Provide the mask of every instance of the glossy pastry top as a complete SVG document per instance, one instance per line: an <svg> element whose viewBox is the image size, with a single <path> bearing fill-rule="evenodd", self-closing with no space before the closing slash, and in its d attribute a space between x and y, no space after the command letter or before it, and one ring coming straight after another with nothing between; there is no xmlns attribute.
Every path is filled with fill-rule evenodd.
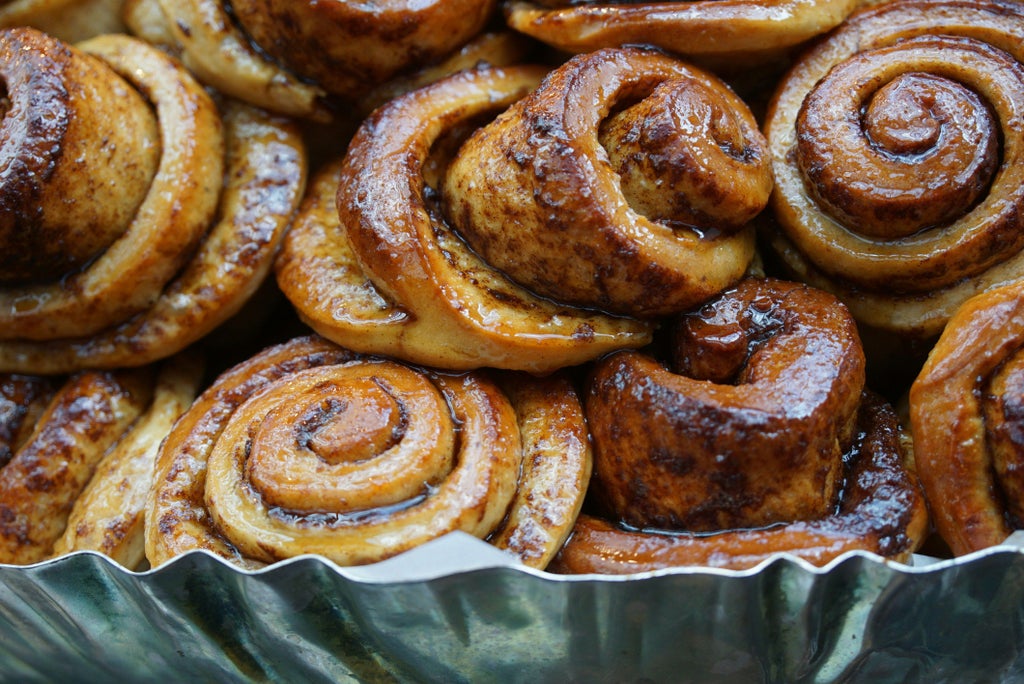
<svg viewBox="0 0 1024 684"><path fill-rule="evenodd" d="M13 132L32 131L32 137L13 135L3 141L32 160L49 148L60 152L47 161L48 173L39 177L15 162L9 182L28 185L27 197L37 193L32 187L43 179L55 185L51 202L62 208L65 204L88 207L92 200L91 179L98 179L103 188L93 220L102 223L110 207L119 206L126 222L115 229L105 225L103 244L87 239L87 268L73 263L61 273L0 288L0 338L41 340L91 334L145 308L184 262L214 214L221 181L222 131L214 101L187 75L150 47L120 36L110 36L75 48L46 41L17 45L17 52L31 51L44 61L55 59L66 65L37 79L32 69L6 85L20 105L7 111L3 123ZM58 130L32 123L51 119L50 100L40 95L39 84L56 79L59 89L84 93L61 112L60 119L87 124L76 133L95 147L96 154L66 155L63 146L73 144ZM157 170L141 190L141 204L130 194L124 202L103 201L121 195L121 185L114 181L122 170L131 178L138 162L129 154L135 145L125 142L118 158L109 156L120 139L111 136L114 129L130 136L143 135L139 148L159 154ZM147 99L164 104L158 141L146 141L147 127L136 132L120 125L117 115L127 116L121 108L131 106L141 111L141 121L156 123ZM129 73L111 66L119 60L134 62L137 72L153 78L142 91ZM73 233L52 241L48 248L77 249L67 240ZM28 211L13 212L13 218L36 217L43 203ZM78 62L95 66L81 75L68 68ZM36 228L29 224L13 232L33 234ZM80 192L87 201L65 203ZM5 33L0 36L14 41L19 34ZM57 136L43 143L44 132ZM101 54L88 54L90 44ZM101 95L113 102L108 109Z"/></svg>
<svg viewBox="0 0 1024 684"><path fill-rule="evenodd" d="M854 320L833 296L798 283L750 277L678 321L669 363L638 352L619 352L596 363L586 385L585 408L595 450L592 506L580 518L552 568L560 572L626 573L683 565L709 565L734 568L752 567L774 553L788 552L820 565L853 548L906 560L927 532L927 514L893 409L865 388L865 360Z"/></svg>
<svg viewBox="0 0 1024 684"><path fill-rule="evenodd" d="M852 551L866 551L907 564L930 532L929 516L895 411L876 395L866 394L858 413L855 436L844 455L847 466L842 496L832 514L819 518L778 523L760 528L744 528L701 534L625 528L605 518L582 513L568 541L548 569L561 573L629 574L685 566L750 569L783 553L821 567Z"/></svg>
<svg viewBox="0 0 1024 684"><path fill-rule="evenodd" d="M135 419L144 411L152 395L148 372L143 369L124 372L87 372L76 375L60 384L43 412L36 416L35 427L0 471L0 562L19 564L33 563L49 557L54 543L63 532L72 506L91 478L99 462L110 448L119 441ZM0 376L5 391L11 384L10 376Z"/></svg>
<svg viewBox="0 0 1024 684"><path fill-rule="evenodd" d="M545 0L534 1L516 0L505 5L506 21L515 29L567 52L578 53L631 44L653 45L674 53L729 69L758 67L838 25L859 4L856 0L700 0L682 3L632 0L622 2Z"/></svg>
<svg viewBox="0 0 1024 684"><path fill-rule="evenodd" d="M154 477L154 465L159 447L174 423L195 399L202 381L203 365L198 353L190 352L177 355L160 366L154 373L152 399L138 417L110 449L103 454L87 484L74 500L63 532L54 542L52 553L57 556L83 550L98 551L131 570L144 568L144 515Z"/></svg>
<svg viewBox="0 0 1024 684"><path fill-rule="evenodd" d="M0 72L5 86L0 125L0 166L5 170L0 180L0 283L40 283L74 271L94 259L125 232L143 200L156 172L161 149L156 118L140 93L99 60L39 31L18 27L0 33Z"/></svg>
<svg viewBox="0 0 1024 684"><path fill-rule="evenodd" d="M864 385L864 357L853 321L831 295L794 283L747 279L678 322L671 371L652 358L633 353L610 357L599 364L588 388L587 411L596 448L595 483L610 510L628 525L700 532L764 526L779 522L823 517L832 511L842 485L843 456Z"/></svg>
<svg viewBox="0 0 1024 684"><path fill-rule="evenodd" d="M565 378L506 375L496 379L484 372L444 373L352 353L314 336L271 347L222 374L178 422L161 447L146 523L146 555L154 567L189 549L203 548L248 568L307 553L318 554L344 565L358 565L387 558L457 529L491 541L536 567L543 567L562 544L583 501L590 474L590 457L581 405Z"/></svg>
<svg viewBox="0 0 1024 684"><path fill-rule="evenodd" d="M387 83L442 64L482 33L495 14L496 0L433 0L410 2L403 0L369 3L326 0L315 2L291 2L287 0L240 0L228 3L217 0L126 0L125 21L133 33L176 54L200 80L226 94L277 113L315 121L347 120L353 107L363 110L362 99Z"/></svg>
<svg viewBox="0 0 1024 684"><path fill-rule="evenodd" d="M807 189L835 220L867 236L895 239L955 220L987 190L998 164L999 126L978 95L958 82L927 73L903 73L890 80L881 65L890 58L887 52L857 55L837 67L830 76L829 87L818 87L804 100L797 122L799 132L795 155ZM853 102L868 101L861 115L855 120ZM848 83L861 83L861 91L848 92ZM850 185L850 168L857 168L857 181ZM869 98L866 93L869 89L876 90Z"/></svg>
<svg viewBox="0 0 1024 684"><path fill-rule="evenodd" d="M440 188L451 157L468 134L536 87L546 72L539 66L514 66L502 68L481 67L461 72L391 100L368 117L355 134L344 156L322 168L288 234L275 265L278 284L305 322L322 335L348 348L441 368L458 369L492 367L544 373L586 361L611 349L640 346L650 341L650 323L566 304L526 288L473 250L451 224ZM508 233L519 233L524 228L510 221ZM496 206L502 199L484 192ZM508 191L515 192L514 179L509 178Z"/></svg>
<svg viewBox="0 0 1024 684"><path fill-rule="evenodd" d="M573 57L550 73L541 85L465 141L447 172L442 192L447 216L475 251L514 280L551 299L636 317L652 317L680 311L704 301L742 277L753 257L753 232L748 223L767 203L772 183L766 144L748 107L719 78L651 48L622 48Z"/></svg>
<svg viewBox="0 0 1024 684"><path fill-rule="evenodd" d="M972 296L951 318L909 391L909 409L920 478L933 508L936 528L956 556L1002 543L1011 532L1024 526L1024 487L1020 476L1024 453L1022 399L1024 387L1024 279Z"/></svg>
<svg viewBox="0 0 1024 684"><path fill-rule="evenodd" d="M495 0L387 0L383 2L361 3L331 0L310 3L287 0L233 0L231 6L234 17L259 48L300 76L318 84L331 93L355 97L401 73L438 61L456 51L481 31L495 9Z"/></svg>
<svg viewBox="0 0 1024 684"><path fill-rule="evenodd" d="M990 288L1024 275L1024 78L1021 5L1003 0L908 0L865 7L808 47L780 82L762 130L749 105L716 73L677 54L724 58L776 53L826 31L852 11L852 0L702 0L684 5L510 2L505 17L523 35L495 35L495 62L520 62L525 34L575 53L556 65L500 66L468 46L497 9L493 0L360 3L274 0L137 0L130 9L148 40L109 35L72 46L27 27L0 32L0 371L51 373L142 365L194 343L240 310L271 268L299 320L319 333L274 347L231 368L196 400L197 369L173 399L156 392L164 416L137 422L147 439L112 447L153 393L137 370L92 371L74 376L87 398L71 399L54 382L10 374L0 382L0 480L0 562L27 562L88 547L139 563L138 536L137 503L146 497L146 554L154 566L198 547L250 568L308 552L347 566L391 557L450 530L467 530L535 566L563 572L625 572L681 565L747 567L781 551L821 564L853 548L904 561L919 545L928 520L904 433L888 405L865 389L866 360L857 325L934 336L967 295L986 290L1000 315L973 301L951 323L910 394L916 448L939 531L957 554L996 543L1024 523L1024 369L1017 300ZM300 119L329 119L328 100L365 118L342 156L318 167L310 185ZM755 223L763 232L790 281L747 277L757 266ZM30 427L45 408L85 426L86 436ZM43 462L55 439L83 447L66 467ZM112 503L130 493L136 505L130 521ZM82 407L110 423L92 430ZM561 370L581 365L576 387Z"/></svg>
<svg viewBox="0 0 1024 684"><path fill-rule="evenodd" d="M0 278L0 370L29 373L64 373L85 368L139 366L180 351L235 314L261 284L305 185L305 147L295 124L231 100L215 100L178 61L149 44L124 35L101 36L71 47L25 28L0 34L10 103L0 126L0 153L7 161L0 191L0 238L5 278Z"/></svg>
<svg viewBox="0 0 1024 684"><path fill-rule="evenodd" d="M776 184L771 206L779 227L768 234L769 241L790 276L836 293L863 325L908 339L934 339L957 307L970 296L1024 274L1024 162L1024 142L1017 122L1024 111L1024 49L1019 39L1024 26L1024 11L1019 3L990 0L915 0L875 4L861 9L802 55L778 84L764 126L771 147Z"/></svg>

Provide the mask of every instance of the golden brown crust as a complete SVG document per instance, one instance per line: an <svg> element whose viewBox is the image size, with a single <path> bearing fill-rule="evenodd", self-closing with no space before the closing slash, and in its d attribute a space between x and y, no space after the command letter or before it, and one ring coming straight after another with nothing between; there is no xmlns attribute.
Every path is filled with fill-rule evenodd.
<svg viewBox="0 0 1024 684"><path fill-rule="evenodd" d="M535 51L536 45L523 35L512 31L489 31L478 35L441 61L395 77L374 87L358 99L359 110L365 116L370 114L373 110L400 95L422 87L458 72L483 66L502 67L532 63L531 57Z"/></svg>
<svg viewBox="0 0 1024 684"><path fill-rule="evenodd" d="M121 36L100 36L79 45L77 49L100 58L154 104L160 127L160 160L155 176L123 237L112 244L84 270L44 285L2 292L3 304L16 299L19 304L4 329L5 338L41 340L92 333L145 308L185 261L207 227L216 208L221 185L222 162L217 156L223 146L221 125L215 105L198 84L176 64L148 46Z"/></svg>
<svg viewBox="0 0 1024 684"><path fill-rule="evenodd" d="M144 564L144 511L152 485L158 448L179 416L189 407L198 392L203 371L203 365L198 354L186 353L171 358L163 364L156 377L152 400L144 412L99 463L94 474L80 495L76 499L63 533L54 544L53 555L58 556L76 551L89 550L102 553L129 569L137 569Z"/></svg>
<svg viewBox="0 0 1024 684"><path fill-rule="evenodd" d="M631 44L653 45L689 58L712 59L717 66L735 63L752 64L784 49L794 47L838 25L859 4L854 0L699 0L691 2L526 2L518 0L506 6L506 19L511 27L555 47L569 52L578 53Z"/></svg>
<svg viewBox="0 0 1024 684"><path fill-rule="evenodd" d="M116 444L130 424L145 410L152 393L148 370L115 372L87 372L75 375L62 385L38 420L34 431L0 472L0 562L18 564L33 563L49 557L53 544L63 532L72 506L90 479L97 465L112 445Z"/></svg>
<svg viewBox="0 0 1024 684"><path fill-rule="evenodd" d="M76 43L99 35L124 32L126 28L121 17L122 0L11 0L0 5L0 28L27 26L38 29L55 38L70 43Z"/></svg>
<svg viewBox="0 0 1024 684"><path fill-rule="evenodd" d="M172 50L198 79L231 97L280 114L327 121L332 115L325 102L326 92L318 85L309 83L281 66L256 49L229 13L227 7L218 0L155 0L160 11L156 12L142 0L128 17L132 31L141 37L159 40L158 44Z"/></svg>
<svg viewBox="0 0 1024 684"><path fill-rule="evenodd" d="M748 108L725 84L712 75L652 49L631 48L601 51L573 58L550 73L541 85L467 140L449 167L443 188L445 210L455 228L484 259L530 289L552 299L623 315L645 317L665 315L690 308L737 281L751 264L755 237L748 223L767 203L772 183L766 145ZM714 181L717 176L730 178L728 184Z"/></svg>
<svg viewBox="0 0 1024 684"><path fill-rule="evenodd" d="M293 124L234 102L225 102L223 118L200 86L172 59L134 39L110 35L79 46L104 60L154 102L161 129L161 164L142 204L124 235L83 271L47 285L26 285L0 289L4 340L0 340L0 369L24 372L60 373L86 367L137 366L177 353L238 311L269 271L271 261L305 186L305 152L299 131Z"/></svg>
<svg viewBox="0 0 1024 684"><path fill-rule="evenodd" d="M445 71L444 62L479 35L496 9L494 0L434 0L414 3L397 0L371 4L339 1L300 3L265 0L241 0L227 4L217 0L127 0L126 21L135 34L173 51L201 81L232 97L281 114L325 123L345 115L344 110L366 97L379 98L372 93L392 79L403 80L419 69L423 72L411 78L429 78L427 72L435 66Z"/></svg>
<svg viewBox="0 0 1024 684"><path fill-rule="evenodd" d="M832 296L799 284L749 278L679 322L676 366L670 370L649 356L623 351L597 363L589 383L585 407L595 449L594 492L599 510L610 522L582 515L554 567L563 572L633 572L677 565L708 565L737 568L752 566L774 553L788 552L822 565L846 550L863 549L905 561L923 538L927 520L923 497L909 468L895 414L887 404L864 391L864 358L852 318Z"/></svg>
<svg viewBox="0 0 1024 684"><path fill-rule="evenodd" d="M0 246L0 283L19 284L52 280L84 266L124 233L143 200L157 170L160 148L156 118L141 94L99 60L38 31L21 28L0 32L0 67L6 95L2 125L2 165L7 170L0 185Z"/></svg>
<svg viewBox="0 0 1024 684"><path fill-rule="evenodd" d="M539 379L510 373L497 376L498 384L507 395L515 411L523 444L523 458L517 491L506 518L487 538L491 544L512 553L528 566L544 569L567 539L581 510L592 472L592 457L590 441L582 406L573 387L566 377L556 373Z"/></svg>
<svg viewBox="0 0 1024 684"><path fill-rule="evenodd" d="M858 413L858 439L849 450L856 455L847 473L843 499L833 514L817 519L790 522L759 529L740 529L704 535L655 531L648 533L626 530L594 516L580 516L569 540L549 567L552 572L569 573L627 574L680 566L694 566L747 569L783 552L821 567L849 551L865 551L906 563L930 531L928 511L901 439L901 430L893 409L873 395L866 395Z"/></svg>
<svg viewBox="0 0 1024 684"><path fill-rule="evenodd" d="M301 554L316 553L346 566L387 558L450 531L461 530L486 538L505 518L523 521L504 531L502 546L522 555L524 562L543 563L555 552L581 503L589 464L581 409L569 384L550 378L510 402L499 385L482 373L443 374L355 354L319 338L299 338L269 349L223 374L181 419L160 449L157 481L147 511L146 555L154 566L190 549L202 548L249 567ZM563 453L557 471L534 478L519 476L523 460L549 449ZM552 480L584 485L566 497L565 487L548 487ZM503 381L530 384L533 378L506 376ZM538 513L517 513L518 506L539 506ZM533 529L548 516L547 531Z"/></svg>
<svg viewBox="0 0 1024 684"><path fill-rule="evenodd" d="M704 531L769 525L779 520L822 517L831 510L841 485L843 445L848 439L865 380L864 357L853 321L831 296L795 283L748 279L679 321L673 353L676 360L671 371L649 356L633 352L609 357L597 365L587 396L587 411L598 455L595 475L603 501L625 522L634 526Z"/></svg>
<svg viewBox="0 0 1024 684"><path fill-rule="evenodd" d="M911 425L920 478L931 505L935 528L957 556L1000 543L1021 523L1022 502L1019 476L1021 449L1021 400L1024 390L1021 367L1024 362L1024 281L1017 281L973 297L963 304L950 320L912 386L909 397Z"/></svg>
<svg viewBox="0 0 1024 684"><path fill-rule="evenodd" d="M263 51L301 77L319 84L328 92L352 98L361 96L371 88L405 71L438 61L455 51L479 33L495 8L495 0L431 0L427 1L391 0L372 3L329 1L312 3L287 0L233 0L231 6L238 23Z"/></svg>
<svg viewBox="0 0 1024 684"><path fill-rule="evenodd" d="M793 276L839 295L861 322L875 329L925 337L936 335L954 310L971 295L1018 277L1023 270L1024 143L1015 122L1024 103L1024 51L1018 38L1024 28L1024 14L1019 3L982 0L915 0L874 6L858 12L803 56L782 81L767 114L766 131L771 147L776 183L772 204L780 228L770 233L771 244Z"/></svg>
<svg viewBox="0 0 1024 684"><path fill-rule="evenodd" d="M460 142L460 131L504 108L537 85L545 71L531 66L500 69L484 68L463 72L398 98L377 110L359 129L343 159L327 166L315 181L283 245L276 264L277 282L304 321L322 335L359 352L387 355L441 368L466 369L484 366L546 372L592 359L611 349L644 345L650 338L651 325L557 304L516 285L470 250L445 220L437 201L437 177L445 165L444 150Z"/></svg>

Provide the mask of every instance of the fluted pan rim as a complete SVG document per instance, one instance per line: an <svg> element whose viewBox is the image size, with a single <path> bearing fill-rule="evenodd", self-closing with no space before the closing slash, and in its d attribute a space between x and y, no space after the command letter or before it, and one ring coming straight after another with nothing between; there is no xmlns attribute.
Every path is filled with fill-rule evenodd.
<svg viewBox="0 0 1024 684"><path fill-rule="evenodd" d="M178 678L221 682L292 681L575 681L678 681L679 672L694 673L695 681L762 681L769 662L779 681L879 681L871 674L908 670L921 682L933 673L957 681L977 681L1023 673L1016 628L1024 610L1019 580L1024 564L1021 549L1002 545L960 559L916 567L884 562L864 552L852 552L822 569L780 556L748 571L683 568L622 577L561 576L511 565L495 550L432 576L375 579L365 574L373 568L340 569L319 557L301 556L258 570L242 571L204 551L189 552L152 571L128 572L96 553L80 552L33 566L0 567L0 623L10 627L0 649L0 675L14 679L109 681L113 675L147 681L165 678L170 667ZM408 558L424 558L423 552L464 547L465 539L453 538L410 552Z"/></svg>
<svg viewBox="0 0 1024 684"><path fill-rule="evenodd" d="M560 574L527 566L512 555L493 546L486 541L465 532L453 531L391 558L365 565L344 566L317 554L300 554L259 567L242 567L205 549L191 549L176 556L157 567L133 570L124 567L102 553L89 550L77 551L30 564L18 565L0 563L0 576L9 571L33 574L42 570L75 572L82 563L107 565L118 574L144 581L148 578L187 570L184 566L212 562L234 575L251 576L272 575L291 565L323 566L350 581L385 585L424 582L502 568L556 583L589 582L630 583L671 575L702 575L737 578L755 576L769 571L775 565L794 566L798 571L816 575L828 575L844 565L858 563L885 567L902 574L923 574L940 573L970 565L988 556L1005 554L1020 556L1024 563L1024 531L1016 531L1002 543L955 558L939 558L919 553L913 555L909 562L887 559L873 552L858 549L846 552L825 564L816 565L786 552L775 553L751 568L735 569L705 566L676 566L621 575L611 575L595 573ZM96 560L82 561L82 556L91 556ZM197 555L211 560L196 559Z"/></svg>

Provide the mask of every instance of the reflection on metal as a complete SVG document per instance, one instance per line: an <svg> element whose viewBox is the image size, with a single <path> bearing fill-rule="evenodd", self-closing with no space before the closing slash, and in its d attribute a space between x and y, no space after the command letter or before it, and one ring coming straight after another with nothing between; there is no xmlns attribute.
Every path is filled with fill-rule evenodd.
<svg viewBox="0 0 1024 684"><path fill-rule="evenodd" d="M1007 545L957 560L905 565L885 563L870 555L851 554L820 570L783 556L744 572L680 569L621 578L588 576L564 577L526 569L490 546L464 535L452 535L378 565L343 569L314 556L292 559L259 571L242 572L203 552L192 552L156 570L131 574L96 553L80 553L28 567L0 566L0 681L178 681L539 682L671 682L747 682L1006 681L1024 677L1021 630L1024 619L1024 553Z"/></svg>

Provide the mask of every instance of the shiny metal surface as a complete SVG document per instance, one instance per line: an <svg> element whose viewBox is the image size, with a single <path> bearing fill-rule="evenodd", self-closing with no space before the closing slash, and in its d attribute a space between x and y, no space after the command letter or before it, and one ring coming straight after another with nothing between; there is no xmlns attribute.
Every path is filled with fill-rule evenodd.
<svg viewBox="0 0 1024 684"><path fill-rule="evenodd" d="M157 570L130 574L98 554L80 553L28 567L0 566L0 681L443 682L899 682L1021 681L1024 677L1024 554L1009 546L922 567L886 564L866 555L851 555L822 570L780 557L750 572L675 570L627 578L563 577L521 568L490 546L455 534L379 565L343 569L313 557L297 558L257 572L240 572L206 553L192 552Z"/></svg>

